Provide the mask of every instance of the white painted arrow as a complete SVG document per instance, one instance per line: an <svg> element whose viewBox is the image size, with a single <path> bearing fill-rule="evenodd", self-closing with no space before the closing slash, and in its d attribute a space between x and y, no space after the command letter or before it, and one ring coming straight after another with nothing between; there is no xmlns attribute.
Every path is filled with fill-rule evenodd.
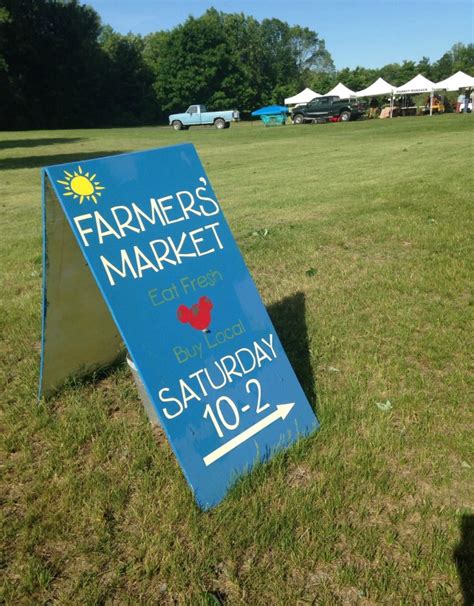
<svg viewBox="0 0 474 606"><path fill-rule="evenodd" d="M207 467L223 456L271 424L279 419L285 419L296 403L278 404L277 409L263 419L247 429L204 457L203 460Z"/></svg>

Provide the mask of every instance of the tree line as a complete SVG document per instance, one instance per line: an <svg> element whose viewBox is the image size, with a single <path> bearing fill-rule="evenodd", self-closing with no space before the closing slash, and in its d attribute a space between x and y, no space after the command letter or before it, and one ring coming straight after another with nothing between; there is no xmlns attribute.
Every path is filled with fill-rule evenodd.
<svg viewBox="0 0 474 606"><path fill-rule="evenodd" d="M171 111L183 111L191 103L203 103L215 109L239 109L243 114L263 105L278 103L307 86L324 93L340 80L354 90L360 90L381 76L394 85L401 85L419 72L437 82L460 69L474 75L474 45L457 44L434 63L424 56L421 60L386 65L380 69L348 68L336 71L332 58L319 34L305 27L292 26L276 18L259 20L241 13L227 14L210 8L199 18L191 17L171 30L157 32L144 36L132 34L122 35L102 23L99 14L91 7L74 0L0 0L0 129L67 128L152 124L164 120Z"/></svg>

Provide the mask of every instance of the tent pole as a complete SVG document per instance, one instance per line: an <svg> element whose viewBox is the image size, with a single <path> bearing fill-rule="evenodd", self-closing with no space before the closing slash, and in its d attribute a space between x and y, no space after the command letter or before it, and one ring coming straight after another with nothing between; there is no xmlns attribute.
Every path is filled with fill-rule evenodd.
<svg viewBox="0 0 474 606"><path fill-rule="evenodd" d="M393 92L392 90L390 101L390 118L394 117L393 116L393 103L394 99Z"/></svg>
<svg viewBox="0 0 474 606"><path fill-rule="evenodd" d="M434 115L433 114L433 89L430 94L430 116Z"/></svg>

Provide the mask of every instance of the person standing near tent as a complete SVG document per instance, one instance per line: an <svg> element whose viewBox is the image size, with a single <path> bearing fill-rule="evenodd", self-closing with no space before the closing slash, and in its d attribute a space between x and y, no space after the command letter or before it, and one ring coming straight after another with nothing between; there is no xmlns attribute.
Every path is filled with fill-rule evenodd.
<svg viewBox="0 0 474 606"><path fill-rule="evenodd" d="M464 113L468 113L469 109L469 100L470 100L469 96L469 92L466 88L465 94L464 105Z"/></svg>
<svg viewBox="0 0 474 606"><path fill-rule="evenodd" d="M464 93L461 92L458 96L457 100L456 111L458 113L462 113L463 109L464 101L465 101L465 97Z"/></svg>
<svg viewBox="0 0 474 606"><path fill-rule="evenodd" d="M379 104L377 99L374 95L371 100L369 105L369 109L368 118L376 118L378 114L379 106Z"/></svg>

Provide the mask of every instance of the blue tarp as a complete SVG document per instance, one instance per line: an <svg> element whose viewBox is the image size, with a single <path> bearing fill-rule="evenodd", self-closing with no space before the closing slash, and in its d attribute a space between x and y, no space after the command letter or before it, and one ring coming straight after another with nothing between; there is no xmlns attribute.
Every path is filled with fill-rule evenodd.
<svg viewBox="0 0 474 606"><path fill-rule="evenodd" d="M288 113L288 108L284 106L273 105L271 106L266 106L252 112L251 115L253 116L272 115L276 115L284 113Z"/></svg>

